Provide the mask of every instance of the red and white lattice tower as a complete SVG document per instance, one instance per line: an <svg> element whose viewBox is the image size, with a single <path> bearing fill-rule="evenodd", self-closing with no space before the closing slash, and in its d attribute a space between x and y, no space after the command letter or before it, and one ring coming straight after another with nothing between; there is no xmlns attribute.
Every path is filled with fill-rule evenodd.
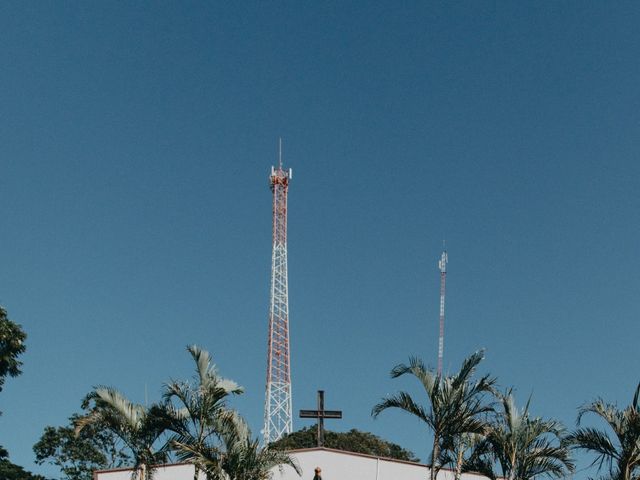
<svg viewBox="0 0 640 480"><path fill-rule="evenodd" d="M263 437L265 445L275 441L292 431L292 406L289 339L289 321L287 255L287 197L289 182L292 177L292 170L285 171L282 167L281 144L278 169L272 167L269 179L273 197L273 236L271 282L269 321L268 355Z"/></svg>
<svg viewBox="0 0 640 480"><path fill-rule="evenodd" d="M446 268L448 261L448 256L446 250L444 250L441 255L438 265L440 270L440 300L439 323L439 332L438 355L438 374L442 376L444 344L444 332L445 310L445 298L446 276Z"/></svg>

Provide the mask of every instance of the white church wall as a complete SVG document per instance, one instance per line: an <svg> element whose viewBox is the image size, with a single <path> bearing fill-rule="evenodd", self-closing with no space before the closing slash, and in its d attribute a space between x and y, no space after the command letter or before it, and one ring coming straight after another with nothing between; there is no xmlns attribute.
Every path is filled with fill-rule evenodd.
<svg viewBox="0 0 640 480"><path fill-rule="evenodd" d="M291 467L283 467L282 472L277 467L272 470L274 480L312 480L314 475L314 469L319 466L322 470L321 476L323 480L427 480L429 476L429 467L421 464L398 461L360 454L329 449L314 449L292 451L291 454L297 461L302 470L302 474L300 478ZM155 470L153 480L193 480L194 470L193 465L185 464L160 466ZM132 470L121 470L99 471L95 473L94 480L132 480ZM438 480L454 480L453 471L442 469L438 475ZM461 480L488 480L480 475L464 473ZM199 480L205 480L204 474L199 474Z"/></svg>
<svg viewBox="0 0 640 480"><path fill-rule="evenodd" d="M193 480L194 474L194 466L189 464L174 464L161 466L154 468L153 480ZM94 474L94 480L137 480L137 477L133 476L133 470L129 469L116 469L114 470L96 471ZM199 473L198 480L205 480L205 476Z"/></svg>
<svg viewBox="0 0 640 480"><path fill-rule="evenodd" d="M307 451L301 450L293 453L303 471L302 477L298 477L293 469L287 467L282 475L275 471L274 480L293 480L302 478L302 480L312 480L315 467L321 467L323 480L424 480L428 477L429 469L424 465L388 460L375 457L331 450L322 450L312 449Z"/></svg>
<svg viewBox="0 0 640 480"><path fill-rule="evenodd" d="M375 465L368 461L368 458L358 456L342 454L324 450L311 450L307 451L298 451L292 453L302 470L302 477L298 477L293 469L286 466L282 475L276 470L274 473L274 480L312 479L314 475L314 469L319 466L322 470L322 476L323 480L358 479L375 479Z"/></svg>
<svg viewBox="0 0 640 480"><path fill-rule="evenodd" d="M292 452L303 472L302 477L298 477L294 470L290 467L285 467L281 474L278 470L274 470L273 480L312 480L314 475L314 468L321 467L323 480L425 480L429 478L430 470L428 466L422 464L392 460L354 453L328 449L310 449ZM454 480L454 475L452 471L442 469L438 475L438 480ZM463 474L463 480L487 480L483 476L471 474Z"/></svg>

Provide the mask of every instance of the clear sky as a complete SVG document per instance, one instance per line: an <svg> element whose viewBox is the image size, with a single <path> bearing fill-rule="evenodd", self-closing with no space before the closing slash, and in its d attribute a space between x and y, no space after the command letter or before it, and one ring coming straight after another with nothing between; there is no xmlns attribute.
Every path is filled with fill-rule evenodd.
<svg viewBox="0 0 640 480"><path fill-rule="evenodd" d="M368 430L400 444L427 460L427 434L411 417L389 411L372 421L369 410L383 396L403 388L419 393L409 378L389 380L389 370L415 353L434 366L437 358L438 260L444 238L450 255L444 366L452 372L472 350L487 348L482 371L496 374L502 387L515 386L520 404L533 392L532 411L574 425L577 406L598 396L627 405L639 379L640 255L640 4L636 2L12 2L0 3L0 302L29 335L22 377L8 380L0 397L0 440L16 463L53 476L52 469L34 466L32 448L46 425L63 425L93 385L114 385L135 401L158 400L165 380L190 377L193 367L184 347L195 342L211 352L222 373L245 386L247 393L235 403L257 434L262 428L271 243L269 169L277 160L277 138L283 137L285 166L294 168L289 197L289 279L294 411L315 406L315 390L325 388L327 408L344 410L344 418L328 428ZM310 424L295 418L294 428Z"/></svg>

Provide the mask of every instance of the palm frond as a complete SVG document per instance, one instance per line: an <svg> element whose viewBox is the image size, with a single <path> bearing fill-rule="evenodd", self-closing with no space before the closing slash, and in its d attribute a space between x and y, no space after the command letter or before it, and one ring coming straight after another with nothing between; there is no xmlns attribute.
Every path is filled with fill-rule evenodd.
<svg viewBox="0 0 640 480"><path fill-rule="evenodd" d="M633 407L633 409L637 411L639 408L638 404L640 396L640 383L638 383L638 384L634 393L634 394L631 406Z"/></svg>
<svg viewBox="0 0 640 480"><path fill-rule="evenodd" d="M395 366L391 371L391 378L396 378L406 374L411 374L418 379L429 396L433 395L434 389L440 384L440 376L435 373L426 367L423 361L417 357L413 356L409 358L409 364L400 364Z"/></svg>
<svg viewBox="0 0 640 480"><path fill-rule="evenodd" d="M433 424L431 416L421 405L417 404L407 392L401 392L388 397L373 407L371 414L375 418L383 411L389 408L397 408L413 415L429 425Z"/></svg>
<svg viewBox="0 0 640 480"><path fill-rule="evenodd" d="M598 465L599 470L605 462L608 464L610 470L614 461L620 460L620 453L616 448L607 435L603 432L594 428L582 428L573 432L565 438L566 442L574 447L596 453L596 457L591 465Z"/></svg>
<svg viewBox="0 0 640 480"><path fill-rule="evenodd" d="M456 389L461 387L464 383L468 382L470 378L473 374L477 366L484 358L484 350L480 350L475 352L464 360L460 369L458 373L453 376L453 388Z"/></svg>
<svg viewBox="0 0 640 480"><path fill-rule="evenodd" d="M209 352L196 345L189 345L187 349L196 363L196 371L201 385L206 385L211 377L217 377L217 370L214 364L212 365Z"/></svg>

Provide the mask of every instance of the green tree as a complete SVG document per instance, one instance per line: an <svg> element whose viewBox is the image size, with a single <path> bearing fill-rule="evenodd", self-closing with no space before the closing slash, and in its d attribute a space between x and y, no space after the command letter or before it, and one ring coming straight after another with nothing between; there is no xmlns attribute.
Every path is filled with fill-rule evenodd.
<svg viewBox="0 0 640 480"><path fill-rule="evenodd" d="M21 374L21 370L22 362L18 359L21 354L25 352L25 345L26 335L19 324L12 322L8 317L6 310L0 306L0 393L3 389L6 377L15 377ZM7 480L44 480L44 477L32 474L21 467L12 463L8 457L8 452L0 445L0 479Z"/></svg>
<svg viewBox="0 0 640 480"><path fill-rule="evenodd" d="M408 365L400 364L392 369L391 377L396 378L409 373L417 378L424 389L428 406L426 407L416 402L409 393L402 391L385 399L373 407L372 414L375 418L383 411L389 408L396 408L411 414L427 425L434 435L431 450L431 480L435 480L439 471L447 460L447 448L455 443L455 438L467 433L484 433L487 426L483 416L492 411L492 407L484 402L485 394L490 393L496 380L487 375L473 382L472 377L478 365L483 358L483 351L473 354L464 361L459 372L450 376L442 376L427 368L419 358L411 357Z"/></svg>
<svg viewBox="0 0 640 480"><path fill-rule="evenodd" d="M79 436L86 427L97 426L111 432L123 442L131 456L134 463L133 467L138 473L141 480L150 480L153 466L167 460L167 452L162 449L156 449L155 445L168 426L161 414L161 408L155 404L148 408L141 405L133 403L116 390L110 387L98 387L87 398L93 405L88 414L78 418L75 422L75 431Z"/></svg>
<svg viewBox="0 0 640 480"><path fill-rule="evenodd" d="M482 433L464 433L464 434L451 438L452 443L443 445L441 460L442 465L451 465L454 471L454 479L459 480L464 472L471 471L484 474L493 479L493 476L490 463L488 467L477 460L486 458L479 455L481 451L479 448L485 438Z"/></svg>
<svg viewBox="0 0 640 480"><path fill-rule="evenodd" d="M27 471L22 467L14 464L10 462L8 458L2 458L0 461L0 479L5 480L47 480L42 476L33 474Z"/></svg>
<svg viewBox="0 0 640 480"><path fill-rule="evenodd" d="M277 466L281 471L285 465L292 467L300 477L301 470L295 459L285 452L271 447L260 447L258 439L253 438L246 422L239 415L235 414L229 417L225 427L220 433L225 449L220 457L210 459L205 457L201 458L201 462L210 478L216 480L267 480L271 478L271 470Z"/></svg>
<svg viewBox="0 0 640 480"><path fill-rule="evenodd" d="M325 447L352 452L372 455L382 457L414 462L420 462L413 453L394 443L385 440L371 433L353 429L347 432L339 432L325 431ZM292 433L271 444L272 447L281 450L291 450L316 447L316 426L310 426Z"/></svg>
<svg viewBox="0 0 640 480"><path fill-rule="evenodd" d="M22 330L21 326L9 320L6 310L0 306L0 392L2 391L6 377L9 376L14 377L19 375L21 371L22 362L17 359L25 351L25 345L26 335Z"/></svg>
<svg viewBox="0 0 640 480"><path fill-rule="evenodd" d="M45 463L57 466L64 476L64 480L92 480L94 470L116 468L121 467L129 463L130 457L124 450L122 443L114 433L103 425L96 423L88 425L77 434L75 432L75 425L81 416L75 413L69 420L69 425L57 427L47 426L38 442L34 445L33 449L36 456L36 463L41 465Z"/></svg>
<svg viewBox="0 0 640 480"><path fill-rule="evenodd" d="M164 421L172 433L167 442L167 448L173 450L180 460L191 462L195 465L195 478L199 471L203 471L209 480L257 480L268 479L272 468L284 465L290 465L299 472L298 467L288 454L271 448L261 448L257 439L253 439L246 423L236 412L228 407L227 402L230 396L243 393L243 389L234 382L219 376L216 366L212 363L209 353L196 346L189 346L188 350L196 364L195 382L171 382L166 386L165 401L162 414Z"/></svg>
<svg viewBox="0 0 640 480"><path fill-rule="evenodd" d="M521 412L516 407L512 393L508 391L506 395L499 395L501 410L497 413L495 422L491 424L486 433L485 439L478 448L479 454L467 465L467 469L472 469L488 472L491 478L497 478L497 473L491 473L490 463L492 462L500 467L500 476L508 480L529 480L543 476L551 478L560 478L575 470L570 455L570 450L563 442L564 427L558 421L532 417L529 412L529 401ZM481 464L483 468L474 468Z"/></svg>
<svg viewBox="0 0 640 480"><path fill-rule="evenodd" d="M198 471L205 469L201 463L203 458L208 459L209 465L221 454L221 446L220 433L223 428L232 428L229 424L232 414L227 407L226 401L229 396L243 393L243 388L232 381L219 376L216 366L212 363L210 355L207 351L193 345L187 348L196 365L195 381L171 382L167 384L164 396L163 412L168 428L172 433L167 443L168 448L174 450L179 460L195 463L194 479L198 477Z"/></svg>
<svg viewBox="0 0 640 480"><path fill-rule="evenodd" d="M23 467L16 465L9 461L8 453L4 448L0 447L0 479L5 480L45 480L45 478L39 475L35 475L27 471L25 471Z"/></svg>
<svg viewBox="0 0 640 480"><path fill-rule="evenodd" d="M580 408L577 422L579 426L583 417L587 413L594 414L606 423L607 430L601 430L594 428L580 428L570 434L566 440L571 446L597 454L592 465L598 464L598 472L606 465L609 474L603 478L610 480L636 480L640 474L640 416L639 405L640 383L636 388L631 404L625 408L621 410L615 404L611 404L599 399Z"/></svg>

